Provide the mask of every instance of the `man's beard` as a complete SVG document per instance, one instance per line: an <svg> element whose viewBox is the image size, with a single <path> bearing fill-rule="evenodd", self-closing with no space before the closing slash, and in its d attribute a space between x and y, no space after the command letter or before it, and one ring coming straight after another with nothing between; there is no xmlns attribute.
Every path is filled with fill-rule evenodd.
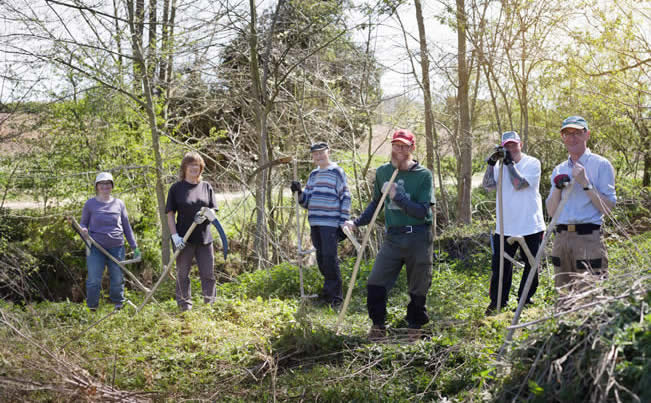
<svg viewBox="0 0 651 403"><path fill-rule="evenodd" d="M392 151L391 154L391 161L396 163L398 165L407 161L410 159L410 154L403 155L403 154Z"/></svg>

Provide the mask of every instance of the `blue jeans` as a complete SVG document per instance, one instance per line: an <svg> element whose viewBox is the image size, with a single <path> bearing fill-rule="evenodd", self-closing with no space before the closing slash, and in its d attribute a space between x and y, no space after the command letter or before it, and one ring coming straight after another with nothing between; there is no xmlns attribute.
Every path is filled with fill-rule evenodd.
<svg viewBox="0 0 651 403"><path fill-rule="evenodd" d="M88 308L97 308L99 304L100 291L104 267L108 266L109 277L110 281L109 295L112 302L117 305L124 303L124 279L122 271L119 266L112 261L107 257L93 245L91 247L89 256L87 256L87 264L88 274L86 282L87 304ZM113 248L105 248L109 253L119 261L124 260L125 254L125 246L120 246Z"/></svg>

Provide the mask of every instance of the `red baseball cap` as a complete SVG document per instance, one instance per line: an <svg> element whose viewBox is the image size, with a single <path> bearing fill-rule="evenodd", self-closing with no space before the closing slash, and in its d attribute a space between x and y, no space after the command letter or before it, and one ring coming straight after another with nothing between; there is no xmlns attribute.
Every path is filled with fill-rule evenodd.
<svg viewBox="0 0 651 403"><path fill-rule="evenodd" d="M414 145L415 143L415 136L410 131L403 129L402 129L395 131L392 137L391 143L397 142L401 142L410 146Z"/></svg>

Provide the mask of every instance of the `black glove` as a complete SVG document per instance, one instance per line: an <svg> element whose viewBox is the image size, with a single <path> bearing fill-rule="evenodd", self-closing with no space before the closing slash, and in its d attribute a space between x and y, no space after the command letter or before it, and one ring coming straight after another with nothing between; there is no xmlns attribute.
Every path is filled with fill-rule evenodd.
<svg viewBox="0 0 651 403"><path fill-rule="evenodd" d="M499 146L496 146L492 153L486 160L486 161L490 166L494 166L497 162L499 160L504 158L505 151L503 147Z"/></svg>
<svg viewBox="0 0 651 403"><path fill-rule="evenodd" d="M299 194L302 190L301 189L301 183L297 181L292 181L290 187L291 191L294 192L299 192Z"/></svg>
<svg viewBox="0 0 651 403"><path fill-rule="evenodd" d="M512 159L510 152L507 150L505 150L505 155L503 160L503 164L506 165L510 165L514 163L514 162Z"/></svg>
<svg viewBox="0 0 651 403"><path fill-rule="evenodd" d="M560 174L555 177L554 177L553 181L556 187L557 188L562 190L565 188L566 184L571 182L571 178L566 174Z"/></svg>

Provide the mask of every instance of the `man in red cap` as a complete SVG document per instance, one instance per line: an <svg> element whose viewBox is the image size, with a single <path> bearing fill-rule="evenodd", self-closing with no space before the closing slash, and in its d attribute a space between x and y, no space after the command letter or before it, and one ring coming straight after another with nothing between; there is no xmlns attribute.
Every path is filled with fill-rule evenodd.
<svg viewBox="0 0 651 403"><path fill-rule="evenodd" d="M395 283L403 265L406 265L410 302L407 308L406 320L408 324L410 340L415 341L421 337L421 327L429 321L426 309L426 297L431 284L432 256L432 233L430 229L432 222L430 206L432 199L432 173L412 158L415 147L415 136L407 130L397 130L392 137L391 161L380 166L376 171L373 198L360 217L353 221L347 221L345 225L352 229L368 224L395 169L400 170L388 191L388 197L384 205L386 233L384 241L378 254L367 284L367 309L373 325L369 333L369 340L378 341L386 336L386 309L388 293Z"/></svg>
<svg viewBox="0 0 651 403"><path fill-rule="evenodd" d="M513 236L522 236L531 254L535 256L542 241L545 226L542 209L542 200L539 191L539 186L541 174L541 165L539 160L522 152L522 143L517 132L509 131L502 134L501 146L497 147L486 161L488 165L484 177L482 186L487 190L495 192L498 186L499 170L496 164L499 160L503 160L502 171L502 189L501 196L503 204L503 221L504 239ZM500 256L500 218L498 209L496 221L496 227L491 244L493 245L492 266L492 273L489 290L490 303L485 312L488 316L496 310L498 301ZM501 309L507 305L512 282L512 263L508 260L504 260L502 282ZM525 261L525 266L518 291L518 299L523 298L522 294L531 268L529 261L521 249L521 254ZM525 298L526 304L532 304L531 298L534 294L538 285L537 269L534 269L534 278L530 289ZM504 247L505 254L514 257L520 247L518 243L511 245L505 242Z"/></svg>

